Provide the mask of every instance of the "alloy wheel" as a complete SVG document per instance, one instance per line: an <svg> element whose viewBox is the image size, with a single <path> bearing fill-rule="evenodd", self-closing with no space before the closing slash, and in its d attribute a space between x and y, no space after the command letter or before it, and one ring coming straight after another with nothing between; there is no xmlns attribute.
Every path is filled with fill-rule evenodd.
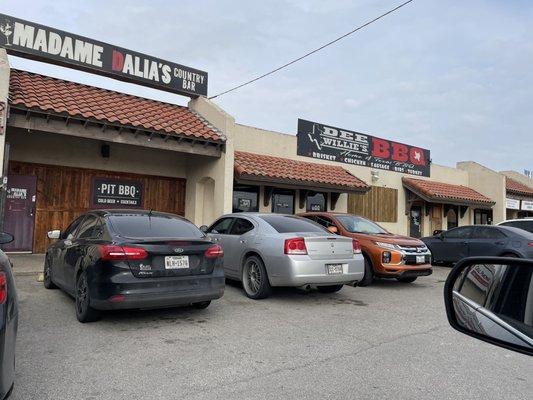
<svg viewBox="0 0 533 400"><path fill-rule="evenodd" d="M245 277L245 285L248 292L255 294L260 290L262 279L261 270L258 264L254 261L248 261L247 266Z"/></svg>
<svg viewBox="0 0 533 400"><path fill-rule="evenodd" d="M84 313L87 304L88 292L88 288L86 278L82 275L78 280L78 282L76 290L76 304L77 310L80 315Z"/></svg>

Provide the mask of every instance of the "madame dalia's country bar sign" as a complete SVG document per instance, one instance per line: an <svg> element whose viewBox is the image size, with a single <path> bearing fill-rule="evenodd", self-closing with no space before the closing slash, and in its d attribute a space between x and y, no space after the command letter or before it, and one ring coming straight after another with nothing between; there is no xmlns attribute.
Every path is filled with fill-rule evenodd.
<svg viewBox="0 0 533 400"><path fill-rule="evenodd" d="M13 17L0 13L0 46L4 47L9 54L90 72L125 81L155 88L192 97L207 95L208 74L205 72L119 47Z"/></svg>
<svg viewBox="0 0 533 400"><path fill-rule="evenodd" d="M430 151L414 146L379 138L369 135L305 120L299 119L297 137L297 154L303 156L386 170L422 176L430 177Z"/></svg>

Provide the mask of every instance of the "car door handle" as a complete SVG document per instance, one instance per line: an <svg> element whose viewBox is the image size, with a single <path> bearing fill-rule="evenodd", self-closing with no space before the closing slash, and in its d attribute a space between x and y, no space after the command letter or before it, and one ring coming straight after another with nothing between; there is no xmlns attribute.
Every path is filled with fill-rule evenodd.
<svg viewBox="0 0 533 400"><path fill-rule="evenodd" d="M494 243L497 245L503 245L506 243L502 241L499 241Z"/></svg>

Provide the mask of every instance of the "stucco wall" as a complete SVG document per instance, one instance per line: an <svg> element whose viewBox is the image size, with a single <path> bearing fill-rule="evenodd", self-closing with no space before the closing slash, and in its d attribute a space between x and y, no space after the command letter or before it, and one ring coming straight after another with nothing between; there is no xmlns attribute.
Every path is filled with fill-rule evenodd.
<svg viewBox="0 0 533 400"><path fill-rule="evenodd" d="M469 178L468 185L472 188L496 202L493 208L493 225L506 219L506 212L505 199L506 195L505 182L505 176L478 163L470 161L466 161L457 163L457 168L466 172Z"/></svg>
<svg viewBox="0 0 533 400"><path fill-rule="evenodd" d="M186 165L190 156L184 154L168 151L151 149L121 144L110 144L110 158L103 158L100 152L101 142L97 141L47 133L35 132L30 133L20 129L8 128L7 140L10 144L10 160L56 165L134 173L159 176L186 178Z"/></svg>

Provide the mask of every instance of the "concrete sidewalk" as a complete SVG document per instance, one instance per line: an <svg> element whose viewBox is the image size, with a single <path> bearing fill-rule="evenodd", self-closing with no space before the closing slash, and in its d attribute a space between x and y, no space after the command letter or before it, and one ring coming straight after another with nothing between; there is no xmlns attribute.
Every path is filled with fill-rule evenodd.
<svg viewBox="0 0 533 400"><path fill-rule="evenodd" d="M44 254L8 254L8 256L11 260L13 264L13 271L15 276L34 275L43 272L44 260Z"/></svg>

